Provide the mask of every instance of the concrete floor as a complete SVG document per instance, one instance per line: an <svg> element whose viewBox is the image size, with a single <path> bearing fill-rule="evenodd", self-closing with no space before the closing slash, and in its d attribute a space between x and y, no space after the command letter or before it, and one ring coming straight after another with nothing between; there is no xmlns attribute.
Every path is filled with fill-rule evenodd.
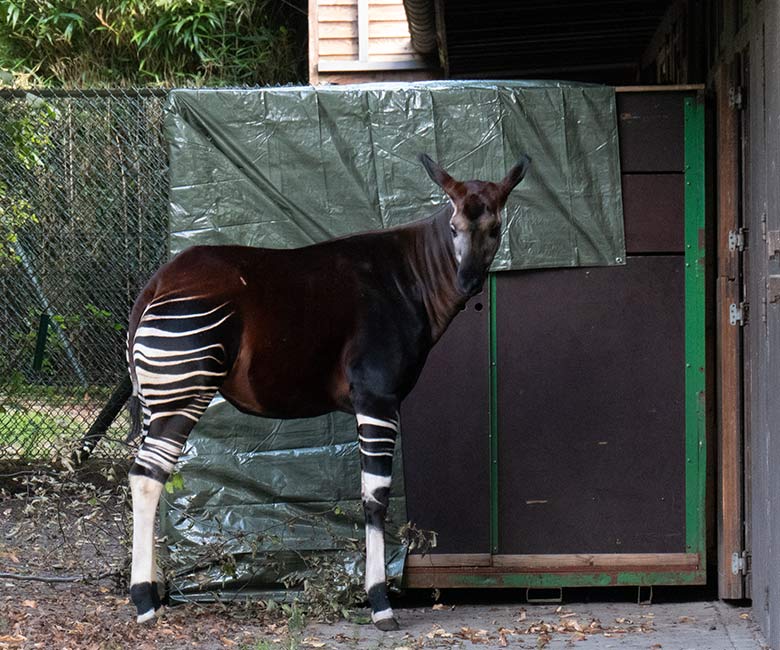
<svg viewBox="0 0 780 650"><path fill-rule="evenodd" d="M574 648L582 650L615 648L645 650L767 650L747 607L736 607L717 600L651 605L612 602L557 605L497 605L445 604L396 610L402 630L385 634L368 625L341 623L334 625L309 625L304 631L300 646L307 648L415 650L425 648L499 649L504 647L555 650Z"/></svg>

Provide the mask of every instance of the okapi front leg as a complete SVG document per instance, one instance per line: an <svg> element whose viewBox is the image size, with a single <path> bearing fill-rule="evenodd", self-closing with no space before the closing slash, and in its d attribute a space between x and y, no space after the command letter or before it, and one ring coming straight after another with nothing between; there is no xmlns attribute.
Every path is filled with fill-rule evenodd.
<svg viewBox="0 0 780 650"><path fill-rule="evenodd" d="M390 607L386 584L384 530L389 501L393 453L398 424L396 420L383 419L357 413L361 466L362 501L365 515L366 535L366 559L365 586L372 613L372 620L377 628L384 631L397 630L399 626Z"/></svg>

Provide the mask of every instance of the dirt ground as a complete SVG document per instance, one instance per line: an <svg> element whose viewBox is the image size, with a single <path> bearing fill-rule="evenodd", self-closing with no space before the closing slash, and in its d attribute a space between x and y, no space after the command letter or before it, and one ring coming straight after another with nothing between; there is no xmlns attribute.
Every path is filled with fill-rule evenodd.
<svg viewBox="0 0 780 650"><path fill-rule="evenodd" d="M0 470L0 649L103 650L170 650L182 648L256 650L303 650L309 648L414 650L428 648L583 648L632 648L654 650L758 650L765 647L750 618L750 609L703 601L638 606L628 590L614 602L593 603L575 598L564 604L531 605L511 601L520 594L485 592L468 595L458 592L438 594L416 592L397 602L401 631L383 634L367 623L367 610L355 610L351 620L327 624L306 620L299 614L277 607L270 611L264 603L188 604L165 608L163 615L151 625L138 626L127 593L127 575L129 566L127 492L121 469L114 481L104 467L98 476L82 475L63 481L61 475ZM39 580L18 579L35 575Z"/></svg>

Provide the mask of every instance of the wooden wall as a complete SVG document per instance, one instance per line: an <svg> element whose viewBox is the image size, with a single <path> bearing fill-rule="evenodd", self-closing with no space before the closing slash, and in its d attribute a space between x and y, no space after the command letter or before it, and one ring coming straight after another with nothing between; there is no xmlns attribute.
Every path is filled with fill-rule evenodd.
<svg viewBox="0 0 780 650"><path fill-rule="evenodd" d="M745 371L747 393L745 426L749 449L748 463L750 492L749 539L752 555L751 592L754 612L772 648L780 648L780 546L776 543L780 538L780 371L780 304L773 292L773 277L780 273L780 256L773 248L773 235L780 233L780 132L778 121L780 114L780 78L777 71L780 58L780 0L764 0L760 3L744 2L751 10L745 21L747 66L745 84L746 113L744 189L746 193L745 222L748 229L748 255L745 282L747 299L752 310L745 333L746 340Z"/></svg>
<svg viewBox="0 0 780 650"><path fill-rule="evenodd" d="M780 471L776 468L780 457L780 272L780 96L780 0L714 0L704 3L681 0L677 4L687 10L687 19L704 27L699 51L703 56L703 67L715 110L715 127L710 141L718 219L718 279L719 309L718 328L719 386L718 403L719 489L719 594L724 598L751 597L754 614L772 649L780 649L780 545ZM654 50L647 53L646 63L656 57L656 70L682 74L681 82L696 81L697 71L690 69L681 52L692 52L692 42L685 43L677 57L659 44L672 43L682 27L672 19L659 29ZM727 307L736 300L748 304L745 325L735 327L729 323ZM742 547L748 555L746 575L732 573L730 558L733 550ZM739 254L728 246L729 232L744 227L745 249ZM677 21L685 14L677 6Z"/></svg>

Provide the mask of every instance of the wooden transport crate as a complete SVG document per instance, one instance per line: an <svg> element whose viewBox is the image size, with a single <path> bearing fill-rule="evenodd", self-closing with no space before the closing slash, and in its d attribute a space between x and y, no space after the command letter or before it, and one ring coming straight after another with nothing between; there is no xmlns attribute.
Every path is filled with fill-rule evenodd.
<svg viewBox="0 0 780 650"><path fill-rule="evenodd" d="M617 96L627 257L626 265L493 274L483 295L474 298L434 349L420 381L402 410L408 517L420 527L437 531L439 544L431 554L409 556L404 579L408 587L536 587L701 584L706 580L705 488L706 484L704 106L701 90L687 89L620 89Z"/></svg>

